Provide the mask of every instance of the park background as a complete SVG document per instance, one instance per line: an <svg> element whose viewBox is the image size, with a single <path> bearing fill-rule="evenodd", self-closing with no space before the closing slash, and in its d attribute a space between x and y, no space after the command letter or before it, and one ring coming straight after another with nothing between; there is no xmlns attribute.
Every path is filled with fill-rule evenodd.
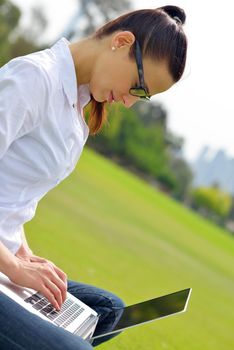
<svg viewBox="0 0 234 350"><path fill-rule="evenodd" d="M229 154L233 154L231 119L233 112L231 94L233 48L230 43L231 2L223 1L222 8L214 2L196 2L196 6L184 1L169 2L185 8L187 16L186 26L189 42L188 66L181 82L164 94L155 97L152 104L137 104L132 110L126 110L121 106L115 105L109 110L110 121L101 134L88 140L85 150L73 174L47 195L39 204L36 217L25 226L28 241L34 252L51 260L63 269L71 279L79 280L111 290L122 297L129 304L188 287L194 288L187 313L128 330L101 348L112 347L118 349L183 349L233 349L234 339L232 332L234 314L232 310L234 279L233 267L234 257L234 246L232 233L233 209L233 194L224 190L217 181L207 186L194 187L194 170L190 163L198 149L204 146L204 142L217 148L224 147ZM142 8L140 2L118 1L118 7L114 1L86 1L73 1L72 10L62 26L49 30L62 2L69 8L68 1L53 2L53 12L45 2L1 0L0 5L1 34L0 38L1 66L11 58L49 46L62 35L76 39L89 31L92 25L101 25L102 15L112 18L128 9ZM73 28L70 22L79 12L82 16ZM93 23L87 22L87 12L92 15ZM170 3L154 1L154 7ZM149 6L143 7L152 7L152 1L148 1Z"/></svg>

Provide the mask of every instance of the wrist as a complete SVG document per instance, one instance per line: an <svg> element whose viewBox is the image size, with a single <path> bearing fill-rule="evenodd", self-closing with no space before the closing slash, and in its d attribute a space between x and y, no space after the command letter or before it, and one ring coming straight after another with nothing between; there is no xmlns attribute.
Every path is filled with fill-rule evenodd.
<svg viewBox="0 0 234 350"><path fill-rule="evenodd" d="M3 273L9 277L11 280L11 276L14 274L18 267L19 263L19 259L17 257L13 256L13 258L9 260L6 264L4 268Z"/></svg>
<svg viewBox="0 0 234 350"><path fill-rule="evenodd" d="M23 259L29 259L33 254L32 250L23 242L18 250L15 254L16 257Z"/></svg>

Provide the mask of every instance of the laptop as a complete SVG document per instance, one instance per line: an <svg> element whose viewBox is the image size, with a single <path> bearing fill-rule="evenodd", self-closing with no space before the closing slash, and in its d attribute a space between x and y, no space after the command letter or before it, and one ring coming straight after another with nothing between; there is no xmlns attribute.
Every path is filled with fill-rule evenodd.
<svg viewBox="0 0 234 350"><path fill-rule="evenodd" d="M20 286L10 281L10 280L7 276L0 272L0 292L4 293L29 311L46 320L58 326L63 328L72 333L81 336L84 340L89 340L95 331L99 316L95 311L67 291L67 297L60 310L58 312L46 298L38 292L32 289Z"/></svg>
<svg viewBox="0 0 234 350"><path fill-rule="evenodd" d="M96 332L91 340L114 333L123 331L123 330L145 323L149 322L172 315L184 312L186 311L188 303L191 294L192 288L188 288L170 294L161 296L150 300L145 301L132 305L121 308L116 309L107 313L105 313L105 317L111 317L115 320L115 324L111 326L111 329L101 330L100 335Z"/></svg>
<svg viewBox="0 0 234 350"><path fill-rule="evenodd" d="M186 311L192 289L189 288L132 305L121 308L116 308L104 314L105 319L111 322L106 322L107 326L100 331L95 332L100 315L95 311L68 292L67 297L60 310L58 312L43 295L33 289L22 287L11 282L7 276L0 272L0 292L4 293L29 311L50 322L58 326L63 328L72 333L80 336L84 339L92 343L94 339L122 331L129 328L158 319Z"/></svg>

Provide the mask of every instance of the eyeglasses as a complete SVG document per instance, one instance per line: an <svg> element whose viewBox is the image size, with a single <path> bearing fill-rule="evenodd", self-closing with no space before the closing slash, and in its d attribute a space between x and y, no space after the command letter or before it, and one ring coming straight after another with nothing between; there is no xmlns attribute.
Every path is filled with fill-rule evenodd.
<svg viewBox="0 0 234 350"><path fill-rule="evenodd" d="M139 78L140 85L129 89L129 93L134 96L136 96L142 99L149 100L150 100L151 95L150 97L148 90L145 85L144 78L143 67L141 51L140 46L137 40L135 42L135 55L137 66Z"/></svg>

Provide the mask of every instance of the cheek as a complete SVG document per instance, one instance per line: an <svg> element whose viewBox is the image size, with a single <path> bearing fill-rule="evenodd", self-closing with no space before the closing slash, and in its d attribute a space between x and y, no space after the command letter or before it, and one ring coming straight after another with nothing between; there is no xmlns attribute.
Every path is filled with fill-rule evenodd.
<svg viewBox="0 0 234 350"><path fill-rule="evenodd" d="M113 80L113 74L111 68L107 63L106 65L104 60L97 62L92 72L91 78L89 83L90 85L90 90L95 99L105 98L107 93L111 88L111 84Z"/></svg>
<svg viewBox="0 0 234 350"><path fill-rule="evenodd" d="M129 90L133 83L133 69L132 64L125 59L122 60L115 58L112 55L112 59L108 58L101 61L97 62L92 74L90 82L90 90L95 99L98 101L105 99L109 92L112 90L118 95L121 94L127 94Z"/></svg>
<svg viewBox="0 0 234 350"><path fill-rule="evenodd" d="M127 95L129 93L129 89L130 89L133 83L132 73L131 72L127 65L122 65L122 67L117 68L113 74L113 78L111 82L112 89L114 92L117 98L118 98L123 95Z"/></svg>
<svg viewBox="0 0 234 350"><path fill-rule="evenodd" d="M100 74L94 73L91 78L89 85L91 94L92 94L95 100L99 102L103 102L106 98L108 93L108 76L107 76L104 74Z"/></svg>
<svg viewBox="0 0 234 350"><path fill-rule="evenodd" d="M132 63L128 59L124 57L119 63L118 66L115 71L116 80L117 84L126 90L130 90L129 89L132 85L135 78L134 77L134 71Z"/></svg>

